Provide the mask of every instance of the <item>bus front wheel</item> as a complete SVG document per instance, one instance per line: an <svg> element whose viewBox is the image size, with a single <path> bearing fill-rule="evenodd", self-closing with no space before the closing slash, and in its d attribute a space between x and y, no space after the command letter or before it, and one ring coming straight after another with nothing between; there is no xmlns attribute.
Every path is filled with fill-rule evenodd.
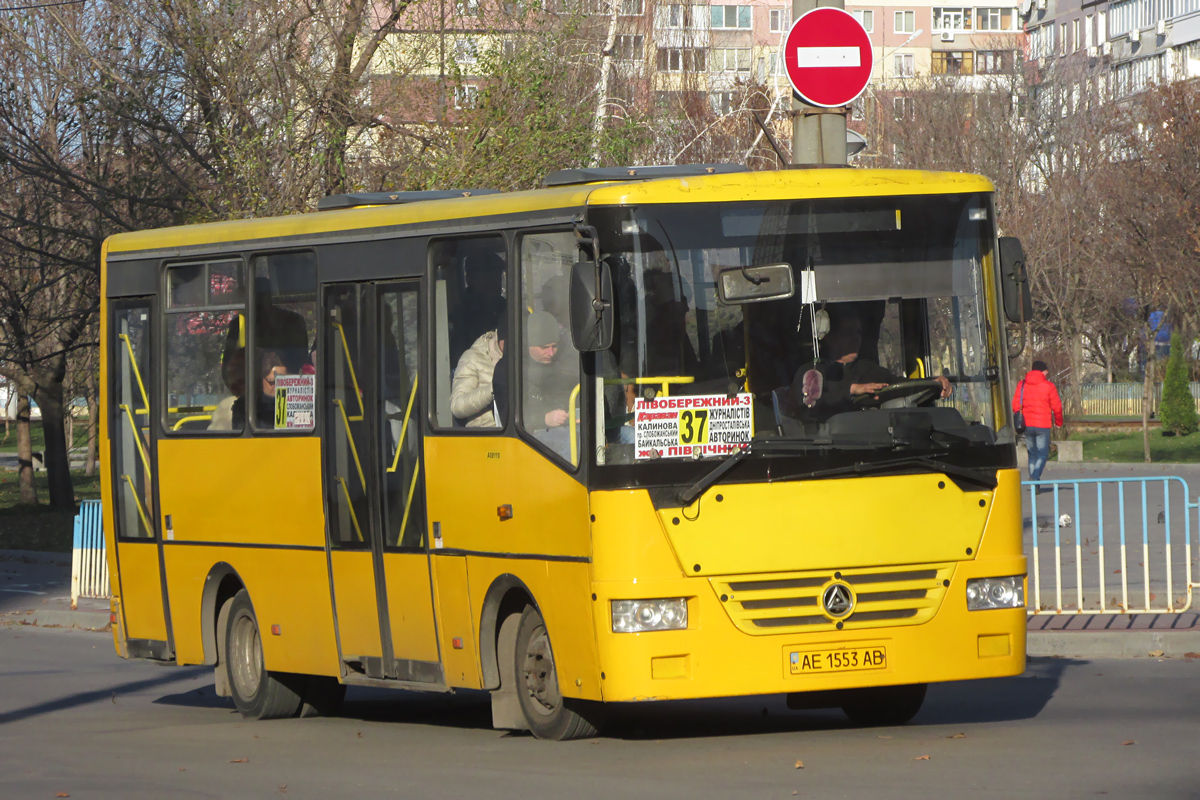
<svg viewBox="0 0 1200 800"><path fill-rule="evenodd" d="M911 720L920 710L927 692L927 683L897 686L877 687L849 690L842 704L842 710L855 723L866 726L891 726L904 724Z"/></svg>
<svg viewBox="0 0 1200 800"><path fill-rule="evenodd" d="M517 632L515 652L515 672L518 700L530 730L536 738L562 741L593 736L598 732L601 705L562 697L549 636L539 611L534 606L527 606L522 614Z"/></svg>
<svg viewBox="0 0 1200 800"><path fill-rule="evenodd" d="M226 656L228 663L229 688L237 710L248 719L265 719L293 717L299 713L301 706L301 696L297 689L303 677L282 673L274 673L265 669L260 632L248 593L243 588L233 598L226 628Z"/></svg>

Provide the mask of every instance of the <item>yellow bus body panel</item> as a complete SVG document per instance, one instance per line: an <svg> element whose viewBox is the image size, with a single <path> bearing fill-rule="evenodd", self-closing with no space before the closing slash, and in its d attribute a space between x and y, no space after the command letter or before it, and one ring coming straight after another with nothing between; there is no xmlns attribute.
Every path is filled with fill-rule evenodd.
<svg viewBox="0 0 1200 800"><path fill-rule="evenodd" d="M962 490L942 474L860 477L853 480L789 481L732 486L716 485L689 509L665 508L657 514L672 546L689 575L748 574L778 571L782 565L803 565L803 569L843 568L961 560L979 548L993 494L989 491Z"/></svg>
<svg viewBox="0 0 1200 800"><path fill-rule="evenodd" d="M118 543L120 563L120 579L124 604L126 627L126 638L167 641L167 629L161 597L162 593L157 542L152 539L137 541L124 540Z"/></svg>
<svg viewBox="0 0 1200 800"><path fill-rule="evenodd" d="M438 612L438 622L445 680L449 687L478 689L482 686L477 645L478 633L474 623L473 604L469 589L466 557L446 554L433 554L432 561Z"/></svg>
<svg viewBox="0 0 1200 800"><path fill-rule="evenodd" d="M439 660L433 610L433 598L428 557L423 553L385 553L383 557L386 580L390 625L394 652L396 658L432 662ZM339 605L339 620L342 619Z"/></svg>
<svg viewBox="0 0 1200 800"><path fill-rule="evenodd" d="M325 563L325 531L320 470L320 441L313 437L264 437L255 439L159 439L158 448L160 519L166 541L168 582L179 663L198 663L202 585L213 565L228 563L243 581L259 620L265 663L273 670L337 674L327 567ZM271 636L269 625L279 624L285 635ZM171 533L167 533L165 515L172 515Z"/></svg>
<svg viewBox="0 0 1200 800"><path fill-rule="evenodd" d="M920 624L881 623L874 627L830 630L749 633L738 628L714 588L717 574L735 581L745 564L743 552L759 550L769 524L760 524L767 508L795 508L789 530L814 525L802 506L779 495L768 505L752 505L745 499L768 485L722 485L709 491L726 497L719 505L712 496L702 502L702 521L718 506L752 508L724 527L724 550L714 541L707 543L705 576L676 557L645 491L593 492L591 500L595 515L594 620L606 701L628 701L792 692L1015 675L1024 670L1026 612L1024 608L967 612L964 587L968 578L1026 574L1026 561L1021 551L1020 480L1016 470L1003 470L995 492L965 494L990 497L986 530L980 538L979 520L967 514L956 518L953 484L937 489L937 476L915 476L933 484L921 490L911 486L903 512L873 520L869 498L883 487L864 488L871 480L907 484L907 476L814 481L829 505L841 510L841 518L824 518L823 536L841 543L840 559L826 547L780 549L772 573L888 566L924 565L932 561L948 561L949 583L931 619ZM689 618L687 630L623 634L611 633L611 600L687 597ZM887 669L802 675L789 674L789 653L855 645L883 645L887 652ZM909 539L910 550L879 540L853 537L862 520L884 527L900 540ZM957 555L913 545L913 536L942 542L969 542ZM803 493L804 483L780 483L781 492ZM948 525L965 522L972 529L959 533ZM859 502L833 503L862 492Z"/></svg>
<svg viewBox="0 0 1200 800"><path fill-rule="evenodd" d="M343 656L349 658L362 656L382 657L382 647L373 556L369 550L339 550L331 551L334 591L340 643Z"/></svg>

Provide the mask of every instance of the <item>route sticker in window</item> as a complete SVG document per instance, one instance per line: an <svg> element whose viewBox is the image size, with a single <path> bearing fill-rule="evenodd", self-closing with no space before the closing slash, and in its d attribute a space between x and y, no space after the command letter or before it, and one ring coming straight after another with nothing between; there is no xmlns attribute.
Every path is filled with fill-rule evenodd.
<svg viewBox="0 0 1200 800"><path fill-rule="evenodd" d="M309 430L315 425L315 375L278 375L275 379L275 410L274 429L279 430Z"/></svg>
<svg viewBox="0 0 1200 800"><path fill-rule="evenodd" d="M752 396L746 392L734 396L718 395L666 397L652 400L637 399L634 410L635 448L636 459L696 457L729 454L737 451L743 445L750 442L753 434Z"/></svg>

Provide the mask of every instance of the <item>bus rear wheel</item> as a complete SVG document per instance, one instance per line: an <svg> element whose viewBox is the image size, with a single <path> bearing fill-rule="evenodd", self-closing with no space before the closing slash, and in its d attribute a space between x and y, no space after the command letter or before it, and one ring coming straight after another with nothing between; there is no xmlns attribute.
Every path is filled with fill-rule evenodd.
<svg viewBox="0 0 1200 800"><path fill-rule="evenodd" d="M560 741L595 736L599 729L601 705L562 697L560 689L550 639L541 615L534 606L527 606L522 614L517 632L515 652L515 671L518 701L530 731L536 738Z"/></svg>
<svg viewBox="0 0 1200 800"><path fill-rule="evenodd" d="M302 686L303 677L284 673L274 673L265 669L259 626L248 593L243 588L233 598L226 628L226 656L228 663L229 688L237 710L245 717L251 719L267 719L293 717L301 710L301 695L297 688Z"/></svg>
<svg viewBox="0 0 1200 800"><path fill-rule="evenodd" d="M908 723L919 711L927 693L927 683L909 685L865 688L848 691L847 697L843 700L842 709L852 722L865 726L893 726Z"/></svg>

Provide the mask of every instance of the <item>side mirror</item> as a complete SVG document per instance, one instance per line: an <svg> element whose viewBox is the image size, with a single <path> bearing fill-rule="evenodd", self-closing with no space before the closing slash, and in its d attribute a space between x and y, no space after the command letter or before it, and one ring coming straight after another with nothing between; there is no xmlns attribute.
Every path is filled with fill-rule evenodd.
<svg viewBox="0 0 1200 800"><path fill-rule="evenodd" d="M1005 314L1008 320L1015 323L1032 321L1033 307L1026 266L1025 258L1020 240L1014 237L999 237L999 261L1003 302Z"/></svg>
<svg viewBox="0 0 1200 800"><path fill-rule="evenodd" d="M574 263L571 270L569 293L569 307L572 342L576 350L583 352L594 352L608 349L612 342L614 323L613 292L611 270L606 262L583 261Z"/></svg>
<svg viewBox="0 0 1200 800"><path fill-rule="evenodd" d="M722 270L718 275L717 286L719 300L724 304L737 304L789 298L795 294L794 278L791 265L786 263L769 265L735 268Z"/></svg>

